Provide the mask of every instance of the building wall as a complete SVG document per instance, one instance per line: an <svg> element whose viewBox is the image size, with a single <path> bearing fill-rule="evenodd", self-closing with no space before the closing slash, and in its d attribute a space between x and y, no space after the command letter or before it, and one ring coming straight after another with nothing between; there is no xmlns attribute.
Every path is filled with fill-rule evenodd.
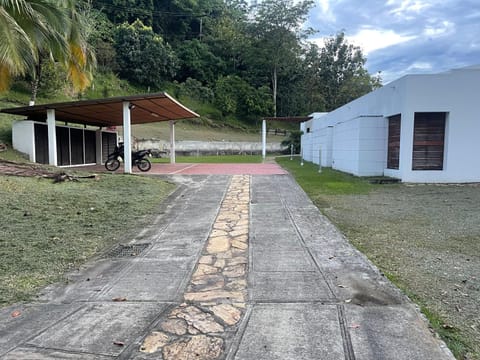
<svg viewBox="0 0 480 360"><path fill-rule="evenodd" d="M320 120L314 119L313 132L310 136L302 138L302 146L311 148L313 154L320 143L324 144L328 135L325 124L333 125L332 168L358 175L385 175L399 178L405 182L480 182L480 140L480 66L437 74L423 75L409 75L386 85L329 113ZM415 112L447 112L444 153L444 170L412 170L413 137ZM399 170L386 169L388 117L401 113L401 137Z"/></svg>
<svg viewBox="0 0 480 360"><path fill-rule="evenodd" d="M30 161L34 162L36 161L35 156L34 128L34 123L31 121L14 121L12 127L12 139L13 147L17 150L27 155L28 155Z"/></svg>
<svg viewBox="0 0 480 360"><path fill-rule="evenodd" d="M12 141L14 149L26 154L31 162L37 162L35 146L35 126L36 122L28 120L21 120L13 122L12 131ZM56 125L56 129L72 129L92 133L97 132L95 141L91 143L96 148L95 161L100 164L99 160L102 161L101 151L102 147L101 131L92 130L90 129L86 130L82 128ZM87 156L85 146L87 146L85 142L85 137L82 137L83 144L76 144L81 147L75 147L75 150L83 153L86 157L91 158ZM82 165L86 163L85 161L76 163L70 159L67 166L74 165ZM93 163L92 161L88 161L89 165ZM58 136L57 138L57 147L58 145ZM58 159L59 163L60 166L60 159ZM41 124L46 127L44 123ZM71 145L69 141L69 146Z"/></svg>
<svg viewBox="0 0 480 360"><path fill-rule="evenodd" d="M409 76L406 80L407 84L408 100L402 115L400 170L402 180L406 182L480 182L480 158L476 155L480 153L480 68L476 69L461 69L442 74L432 75ZM433 171L424 171L412 170L414 112L447 112L447 117L445 133L444 164L443 170Z"/></svg>
<svg viewBox="0 0 480 360"><path fill-rule="evenodd" d="M303 131L302 140L302 146L304 143L303 156L306 161L310 161L319 164L319 157L322 156L322 166L331 167L332 165L332 151L333 129L328 120L324 119L324 116L328 113L315 113L310 115L314 118L302 124L301 131ZM309 127L310 132L306 132Z"/></svg>
<svg viewBox="0 0 480 360"><path fill-rule="evenodd" d="M387 145L388 123L386 118L381 116L377 117L359 118L359 145L358 152L359 162L357 176L375 176L382 175L387 163Z"/></svg>

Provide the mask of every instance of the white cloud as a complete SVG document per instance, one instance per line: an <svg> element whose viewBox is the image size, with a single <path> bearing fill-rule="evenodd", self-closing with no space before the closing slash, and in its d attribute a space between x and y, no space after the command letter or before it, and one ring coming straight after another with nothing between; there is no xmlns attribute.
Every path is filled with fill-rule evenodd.
<svg viewBox="0 0 480 360"><path fill-rule="evenodd" d="M441 25L433 26L426 26L424 30L424 34L428 37L433 37L445 35L454 33L455 31L455 24L449 21L444 21L439 24Z"/></svg>
<svg viewBox="0 0 480 360"><path fill-rule="evenodd" d="M394 9L390 11L390 14L400 17L411 18L412 14L417 14L429 8L433 5L427 1L423 0L390 0L387 2L387 6L394 6Z"/></svg>
<svg viewBox="0 0 480 360"><path fill-rule="evenodd" d="M408 36L402 35L397 33L392 30L380 29L367 28L363 28L354 35L352 36L347 36L347 40L352 44L360 47L365 55L376 50L384 48L406 42L412 40L416 38L416 36Z"/></svg>
<svg viewBox="0 0 480 360"><path fill-rule="evenodd" d="M409 66L406 70L407 70L407 72L425 71L426 72L431 71L433 68L432 64L427 62L415 62Z"/></svg>
<svg viewBox="0 0 480 360"><path fill-rule="evenodd" d="M318 11L317 17L319 21L335 23L333 22L337 21L332 8L330 5L330 0L317 0L316 3L316 8Z"/></svg>

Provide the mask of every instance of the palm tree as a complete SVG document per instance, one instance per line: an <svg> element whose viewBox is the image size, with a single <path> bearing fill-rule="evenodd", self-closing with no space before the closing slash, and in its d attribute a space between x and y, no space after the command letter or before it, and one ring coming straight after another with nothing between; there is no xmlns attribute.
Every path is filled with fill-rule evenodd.
<svg viewBox="0 0 480 360"><path fill-rule="evenodd" d="M31 103L35 101L38 84L41 73L41 59L48 59L59 62L66 68L68 76L76 89L83 90L89 85L91 70L95 64L95 60L84 35L84 21L82 16L77 10L75 0L0 0L0 91L8 89L11 76L30 74L32 79L32 99Z"/></svg>

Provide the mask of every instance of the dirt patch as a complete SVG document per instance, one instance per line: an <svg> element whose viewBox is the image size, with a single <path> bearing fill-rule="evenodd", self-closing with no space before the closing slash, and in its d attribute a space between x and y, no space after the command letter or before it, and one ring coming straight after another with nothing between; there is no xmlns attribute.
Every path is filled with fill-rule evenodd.
<svg viewBox="0 0 480 360"><path fill-rule="evenodd" d="M23 176L31 177L36 176L47 177L55 174L54 170L50 170L44 166L35 164L25 163L20 163L12 161L4 160L0 159L0 175Z"/></svg>
<svg viewBox="0 0 480 360"><path fill-rule="evenodd" d="M445 327L452 327L459 330L466 339L473 352L464 358L469 359L480 359L480 316L480 210L480 184L470 185L379 185L369 195L350 195L336 196L320 195L316 202L321 209L346 235L350 240L384 271L392 277L416 299L443 319Z"/></svg>

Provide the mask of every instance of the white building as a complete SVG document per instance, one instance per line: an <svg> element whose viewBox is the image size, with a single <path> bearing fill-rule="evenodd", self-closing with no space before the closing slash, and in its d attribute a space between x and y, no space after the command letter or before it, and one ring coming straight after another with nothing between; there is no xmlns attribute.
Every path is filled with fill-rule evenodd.
<svg viewBox="0 0 480 360"><path fill-rule="evenodd" d="M313 113L313 119L301 124L302 135L302 151L304 159L318 164L321 156L321 165L360 176L388 176L400 179L404 182L437 183L460 182L480 182L480 65L437 74L423 75L407 75L345 105L329 113Z"/></svg>

